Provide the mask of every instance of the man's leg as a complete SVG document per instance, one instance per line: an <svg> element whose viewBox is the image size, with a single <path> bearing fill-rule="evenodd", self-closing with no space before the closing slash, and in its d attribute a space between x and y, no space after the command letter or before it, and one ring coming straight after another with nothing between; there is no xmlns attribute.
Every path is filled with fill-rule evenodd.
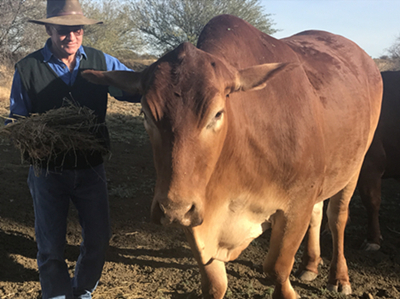
<svg viewBox="0 0 400 299"><path fill-rule="evenodd" d="M90 169L78 170L74 190L74 195L72 199L79 213L79 218L82 228L82 233L83 241L81 245L80 254L76 265L75 272L72 282L74 294L75 298L86 299L91 298L91 294L96 287L101 275L105 260L105 256L111 235L108 196L105 172L103 163L98 166Z"/></svg>
<svg viewBox="0 0 400 299"><path fill-rule="evenodd" d="M64 256L64 252L66 240L66 234L67 218L70 198L68 193L70 189L68 185L71 180L68 175L51 173L47 173L44 169L39 176L35 175L34 170L31 165L28 178L28 184L33 200L35 216L35 230L38 249L37 260L39 271L43 299L55 298L60 299L68 298L73 298L72 293L71 282Z"/></svg>

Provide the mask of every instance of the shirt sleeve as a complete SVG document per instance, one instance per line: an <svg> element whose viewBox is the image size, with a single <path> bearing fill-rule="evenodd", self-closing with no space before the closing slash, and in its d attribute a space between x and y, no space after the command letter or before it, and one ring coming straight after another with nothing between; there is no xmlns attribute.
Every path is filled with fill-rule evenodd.
<svg viewBox="0 0 400 299"><path fill-rule="evenodd" d="M12 122L12 119L17 119L20 117L28 117L32 110L32 103L25 89L22 84L20 75L17 69L14 74L10 97L10 110L9 119L5 120L5 124Z"/></svg>
<svg viewBox="0 0 400 299"><path fill-rule="evenodd" d="M123 91L115 87L111 86L109 88L109 94L114 97L118 100L122 101L126 101L134 103L140 103L141 97L141 95L137 94L133 95L126 93ZM116 58L112 56L105 53L104 54L105 58L107 67L107 71L134 71L126 66L122 63Z"/></svg>

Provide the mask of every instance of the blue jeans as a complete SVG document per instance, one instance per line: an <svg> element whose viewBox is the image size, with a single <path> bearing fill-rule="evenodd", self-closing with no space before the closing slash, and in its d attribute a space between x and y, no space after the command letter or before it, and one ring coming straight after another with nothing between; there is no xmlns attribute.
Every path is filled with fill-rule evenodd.
<svg viewBox="0 0 400 299"><path fill-rule="evenodd" d="M38 249L37 260L43 299L68 299L72 298L89 299L100 278L105 260L105 256L111 234L109 212L108 196L104 164L92 168L76 170L65 170L56 173L43 170L41 174L37 175L31 165L29 172L28 183L34 204L35 220L35 230ZM78 211L80 224L82 228L82 242L80 248L80 252L75 269L74 276L71 280L65 260L64 253L66 242L67 218L70 201L72 201Z"/></svg>

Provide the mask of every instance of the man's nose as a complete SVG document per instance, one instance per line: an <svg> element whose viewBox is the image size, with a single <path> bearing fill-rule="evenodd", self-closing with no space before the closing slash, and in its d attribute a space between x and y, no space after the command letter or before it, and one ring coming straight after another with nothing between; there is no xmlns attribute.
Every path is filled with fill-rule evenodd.
<svg viewBox="0 0 400 299"><path fill-rule="evenodd" d="M66 33L65 39L71 40L75 40L76 38L76 37L73 31L70 31L70 33L69 31L67 35Z"/></svg>

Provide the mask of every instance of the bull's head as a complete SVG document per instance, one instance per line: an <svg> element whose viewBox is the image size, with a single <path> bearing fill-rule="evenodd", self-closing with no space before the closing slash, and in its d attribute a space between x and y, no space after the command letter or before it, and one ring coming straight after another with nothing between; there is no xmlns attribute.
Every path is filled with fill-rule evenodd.
<svg viewBox="0 0 400 299"><path fill-rule="evenodd" d="M218 172L218 165L229 129L229 95L234 92L263 88L269 78L286 65L279 63L259 65L241 70L237 70L222 60L198 49L188 43L184 43L173 51L167 54L142 72L124 72L120 71L104 72L88 70L82 73L85 78L94 83L112 85L132 94L142 93L142 109L145 116L144 124L152 145L157 178L152 208L152 221L163 225L176 224L184 226L196 226L202 224L206 199L209 195L209 183L211 176Z"/></svg>

